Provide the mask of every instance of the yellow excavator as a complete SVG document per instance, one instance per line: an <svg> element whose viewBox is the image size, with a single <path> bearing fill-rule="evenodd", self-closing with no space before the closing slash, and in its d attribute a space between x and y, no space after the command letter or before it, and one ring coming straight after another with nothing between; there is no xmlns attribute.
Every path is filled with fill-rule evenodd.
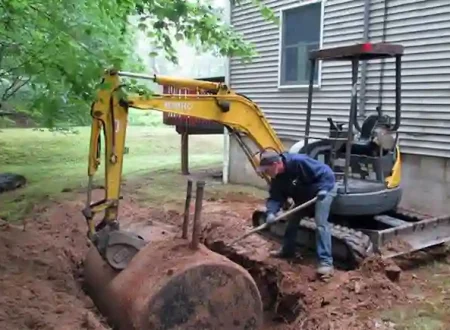
<svg viewBox="0 0 450 330"><path fill-rule="evenodd" d="M119 230L118 213L121 180L128 112L129 107L144 110L155 110L190 116L214 121L225 125L239 141L255 170L258 165L258 153L252 153L251 148L245 143L242 134L249 136L259 150L271 149L280 152L284 151L283 145L257 105L249 99L232 91L224 84L205 81L200 81L188 79L180 79L164 76L149 76L123 72L107 71L104 76L99 89L97 100L92 104L91 114L92 118L88 172L88 196L86 206L83 212L88 225L88 237L98 248L101 255L105 257L114 269L123 269L135 253L142 247L143 241L138 236ZM210 91L211 95L154 95L150 97L146 96L127 96L120 81L120 76L145 79L151 79L158 84L179 87L197 88L206 91ZM105 199L92 203L92 187L93 177L100 164L100 135L103 129L105 140ZM117 259L115 246L129 249L128 253L122 252L123 260ZM99 212L104 212L103 220L99 224L95 224L94 218Z"/></svg>
<svg viewBox="0 0 450 330"><path fill-rule="evenodd" d="M355 45L318 50L310 54L312 73L319 60L348 61L352 63L352 91L350 111L346 131L343 127L346 123L336 123L329 117L330 131L328 138L314 137L309 133L312 110L313 74L310 83L304 140L294 145L290 151L306 153L315 158L322 159L332 167L340 185L330 216L333 239L333 254L350 268L357 266L363 259L376 253L391 257L448 241L450 237L450 217L429 218L413 212L400 211L398 207L401 197L400 175L401 171L401 158L397 130L400 125L401 58L403 46L380 43ZM92 122L89 155L87 204L83 211L88 227L88 235L101 259L92 258L87 262L104 262L108 268L118 272L125 270L148 244L139 234L122 230L118 218L121 180L128 112L129 108L173 113L214 121L225 126L232 137L236 139L255 170L258 166L259 152L270 149L280 153L287 151L261 110L251 99L234 91L225 84L212 82L155 75L151 76L127 72L108 70L104 75L91 109ZM394 124L389 116L379 114L370 116L360 125L356 117L358 64L362 60L369 60L390 57L396 58L396 114ZM132 95L125 92L122 77L148 79L158 84L208 91L208 95ZM100 134L104 134L105 176L105 199L92 203L92 181L100 163ZM300 224L298 244L314 248L315 225L312 218L305 218ZM281 221L263 234L278 239L283 234L286 223ZM265 221L263 212L255 211L252 225L257 226ZM95 215L104 212L104 217L98 224ZM246 137L256 145L256 151L247 143ZM397 240L403 242L394 246Z"/></svg>
<svg viewBox="0 0 450 330"><path fill-rule="evenodd" d="M254 168L258 166L258 157L245 142L243 135L250 137L258 150L273 149L280 153L284 150L283 145L257 105L249 99L232 91L225 84L187 79L180 79L164 76L151 76L108 70L104 75L91 109L92 120L89 155L87 204L83 211L88 227L88 237L93 244L84 262L84 272L86 288L99 309L116 328L129 330L160 329L259 329L263 319L263 306L258 287L247 271L224 257L220 259L211 251L203 249L192 251L177 239L167 241L160 245L153 241L144 239L145 235L122 229L118 219L121 181L127 125L128 109L155 110L190 116L214 121L225 125L241 144ZM150 79L159 84L207 91L209 95L126 95L121 77ZM100 165L100 140L102 131L104 138L105 172L105 198L99 201L92 202L93 177ZM103 220L97 221L95 217L103 212Z"/></svg>

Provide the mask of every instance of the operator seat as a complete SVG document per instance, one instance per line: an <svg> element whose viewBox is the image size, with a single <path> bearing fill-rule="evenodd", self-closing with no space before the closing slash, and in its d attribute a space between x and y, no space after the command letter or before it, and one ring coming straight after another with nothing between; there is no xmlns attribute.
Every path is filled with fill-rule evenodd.
<svg viewBox="0 0 450 330"><path fill-rule="evenodd" d="M381 158L378 157L380 153L378 145L371 140L373 129L379 122L383 123L389 120L385 117L381 117L377 114L368 116L362 123L360 136L353 141L351 148L350 168L351 168L353 177L348 178L348 193L370 193L382 191L386 189L384 178L390 175L393 166L395 162L395 154L391 151L384 150ZM330 164L330 156L333 148L337 148L336 155L341 159L345 159L346 145L345 141L321 140L309 143L306 147L302 147L299 152L307 154L316 159L323 155L324 162ZM327 118L330 124L330 136L346 137L346 133L341 124L335 124L331 118ZM372 167L375 174L375 178L369 179L369 172L363 169L364 164ZM338 194L343 194L345 191L342 181L338 186ZM335 166L334 170L337 172L344 172L343 167ZM360 177L354 177L356 175Z"/></svg>

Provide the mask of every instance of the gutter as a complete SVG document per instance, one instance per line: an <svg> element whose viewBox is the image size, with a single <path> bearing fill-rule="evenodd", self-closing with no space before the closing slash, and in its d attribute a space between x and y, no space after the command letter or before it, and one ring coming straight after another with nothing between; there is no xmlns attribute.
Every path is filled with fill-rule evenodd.
<svg viewBox="0 0 450 330"><path fill-rule="evenodd" d="M229 184L229 178L230 156L230 138L229 133L226 127L224 127L223 136L223 157L222 180L222 184ZM224 71L225 84L230 87L230 59L228 56L225 60L225 73ZM225 0L225 21L227 24L231 24L231 5L232 7L231 0Z"/></svg>

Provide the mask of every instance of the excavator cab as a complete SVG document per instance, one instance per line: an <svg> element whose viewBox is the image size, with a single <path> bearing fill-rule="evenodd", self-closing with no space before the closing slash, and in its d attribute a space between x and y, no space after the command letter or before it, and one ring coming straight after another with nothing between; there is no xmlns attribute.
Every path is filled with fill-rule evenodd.
<svg viewBox="0 0 450 330"><path fill-rule="evenodd" d="M401 164L398 142L398 129L400 125L401 113L401 58L403 54L403 46L384 43L373 44L368 43L356 45L318 50L310 52L311 72L306 117L306 125L304 143L299 152L308 154L314 158L322 156L324 161L334 170L338 183L337 196L332 206L332 214L348 216L376 215L395 209L401 200L400 176ZM312 111L314 73L319 60L326 61L346 61L351 63L351 81L352 85L350 106L347 122L335 122L331 117L327 118L329 125L329 136L325 139L317 139L311 143L309 139ZM359 65L361 61L379 60L385 58L395 58L395 118L382 114L380 105L376 108L376 113L367 117L360 123L357 116L358 100L358 77Z"/></svg>

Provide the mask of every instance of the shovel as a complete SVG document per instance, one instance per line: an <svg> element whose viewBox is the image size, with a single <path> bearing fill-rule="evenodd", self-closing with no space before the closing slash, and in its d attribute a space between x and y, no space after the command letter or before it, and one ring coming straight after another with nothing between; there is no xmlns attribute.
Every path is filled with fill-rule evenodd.
<svg viewBox="0 0 450 330"><path fill-rule="evenodd" d="M243 235L232 241L229 245L233 245L237 242L251 235L267 228L271 225L285 218L290 215L307 207L313 204L317 201L317 197L314 197L314 198L306 202L291 209L275 218L273 222L269 223L265 223L251 230Z"/></svg>

